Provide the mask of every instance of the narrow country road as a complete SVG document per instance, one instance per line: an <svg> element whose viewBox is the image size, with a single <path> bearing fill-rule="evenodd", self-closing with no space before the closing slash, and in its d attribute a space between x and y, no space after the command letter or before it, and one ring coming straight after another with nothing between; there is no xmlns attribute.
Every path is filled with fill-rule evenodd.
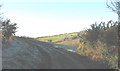
<svg viewBox="0 0 120 71"><path fill-rule="evenodd" d="M109 68L106 65L101 63L101 64L94 61L92 61L86 57L82 56L79 55L73 52L70 52L62 48L57 47L55 45L49 43L43 42L38 41L33 39L27 38L20 38L16 37L18 38L14 38L14 40L12 41L10 46L8 48L8 46L3 44L3 49L2 53L3 57L2 62L2 68L5 69L104 69ZM61 46L63 46L62 44Z"/></svg>
<svg viewBox="0 0 120 71"><path fill-rule="evenodd" d="M78 51L76 47L64 45L61 44L49 43L57 47L59 47L69 51L76 52Z"/></svg>

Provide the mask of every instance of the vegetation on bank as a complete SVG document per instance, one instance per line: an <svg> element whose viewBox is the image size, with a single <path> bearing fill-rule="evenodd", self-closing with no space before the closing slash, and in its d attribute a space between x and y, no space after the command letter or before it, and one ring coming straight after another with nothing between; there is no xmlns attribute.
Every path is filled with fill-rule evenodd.
<svg viewBox="0 0 120 71"><path fill-rule="evenodd" d="M7 19L8 20L1 21L1 24L0 29L2 29L2 38L3 42L9 42L15 34L16 32L17 27L15 26L18 24L14 23L11 23L11 21Z"/></svg>
<svg viewBox="0 0 120 71"><path fill-rule="evenodd" d="M94 60L105 62L107 62L110 67L113 68L118 68L118 24L117 22L113 22L112 20L107 23L103 22L99 23L101 24L96 24L96 23L91 25L91 28L87 29L83 35L79 37L82 38L80 41L78 49L79 51L78 53L82 55L87 56Z"/></svg>

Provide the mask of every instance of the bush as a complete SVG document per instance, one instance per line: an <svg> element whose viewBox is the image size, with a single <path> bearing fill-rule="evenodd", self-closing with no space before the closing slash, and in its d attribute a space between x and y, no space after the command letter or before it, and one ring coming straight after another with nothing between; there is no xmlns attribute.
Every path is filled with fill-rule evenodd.
<svg viewBox="0 0 120 71"><path fill-rule="evenodd" d="M113 26L115 27L108 28L108 29L104 31L104 40L103 41L110 46L114 45L117 46L118 44L118 31L117 26Z"/></svg>
<svg viewBox="0 0 120 71"><path fill-rule="evenodd" d="M100 61L102 63L107 63L109 67L110 65L110 68L117 68L118 66L118 54L116 46L106 47L108 46L104 43L100 41L98 41L93 45L90 44L89 41L86 41L86 43L82 42L80 42L79 46L78 50L79 48L79 54L86 56L87 56L93 60L98 61Z"/></svg>
<svg viewBox="0 0 120 71"><path fill-rule="evenodd" d="M118 28L118 23L116 22L114 22L110 20L106 25L105 22L101 22L100 24L96 24L96 23L91 25L91 28L87 30L87 35L86 33L85 37L89 42L90 40L90 42L92 45L99 40L107 44L108 45L117 45L118 43L117 44L118 40L118 30L117 26Z"/></svg>
<svg viewBox="0 0 120 71"><path fill-rule="evenodd" d="M87 35L85 36L87 40L91 42L92 43L96 42L98 40L99 36L101 33L101 27L100 29L101 25L97 25L96 23L94 24L92 24L90 29L87 30Z"/></svg>
<svg viewBox="0 0 120 71"><path fill-rule="evenodd" d="M117 32L118 28L118 24L117 22L113 22L112 20L110 21L106 24L104 23L106 22L101 22L100 24L96 24L96 23L91 25L91 28L87 29L86 32L87 30L86 34L83 35L85 36L80 37L80 41L78 49L79 49L79 53L82 55L87 56L94 60L102 61L103 62L107 62L110 67L113 68L117 68L118 66L117 67L118 63L118 30Z"/></svg>
<svg viewBox="0 0 120 71"><path fill-rule="evenodd" d="M2 27L1 25L2 31L2 37L4 41L8 41L13 37L11 36L15 35L17 27L15 26L18 24L14 23L11 23L10 20L4 20L6 21L2 22Z"/></svg>

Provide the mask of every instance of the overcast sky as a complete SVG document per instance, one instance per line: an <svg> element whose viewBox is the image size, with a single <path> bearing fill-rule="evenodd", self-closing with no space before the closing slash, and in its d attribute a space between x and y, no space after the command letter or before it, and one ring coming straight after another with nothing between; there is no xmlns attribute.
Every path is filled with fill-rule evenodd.
<svg viewBox="0 0 120 71"><path fill-rule="evenodd" d="M117 20L117 14L116 14L109 9L107 8L106 4L106 0L2 0L1 4L3 5L1 10L4 14L4 16L10 19L11 19L12 22L16 22L18 27L16 35L23 36L37 37L44 36L48 36L61 34L66 33L79 32L79 31L84 29L88 27L95 22L101 23L99 22L104 21L106 22L110 20Z"/></svg>

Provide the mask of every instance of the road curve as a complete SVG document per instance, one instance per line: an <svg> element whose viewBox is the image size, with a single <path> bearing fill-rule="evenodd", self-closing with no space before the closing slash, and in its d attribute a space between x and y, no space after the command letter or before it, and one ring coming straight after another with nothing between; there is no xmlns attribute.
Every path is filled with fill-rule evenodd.
<svg viewBox="0 0 120 71"><path fill-rule="evenodd" d="M100 63L93 61L92 61L86 57L82 56L79 55L73 52L70 52L62 48L57 47L51 44L45 42L41 42L33 39L27 38L14 38L14 39L10 44L10 46L6 45L3 44L3 49L2 53L3 57L2 62L2 68L5 69L104 69L109 68L104 64Z"/></svg>

